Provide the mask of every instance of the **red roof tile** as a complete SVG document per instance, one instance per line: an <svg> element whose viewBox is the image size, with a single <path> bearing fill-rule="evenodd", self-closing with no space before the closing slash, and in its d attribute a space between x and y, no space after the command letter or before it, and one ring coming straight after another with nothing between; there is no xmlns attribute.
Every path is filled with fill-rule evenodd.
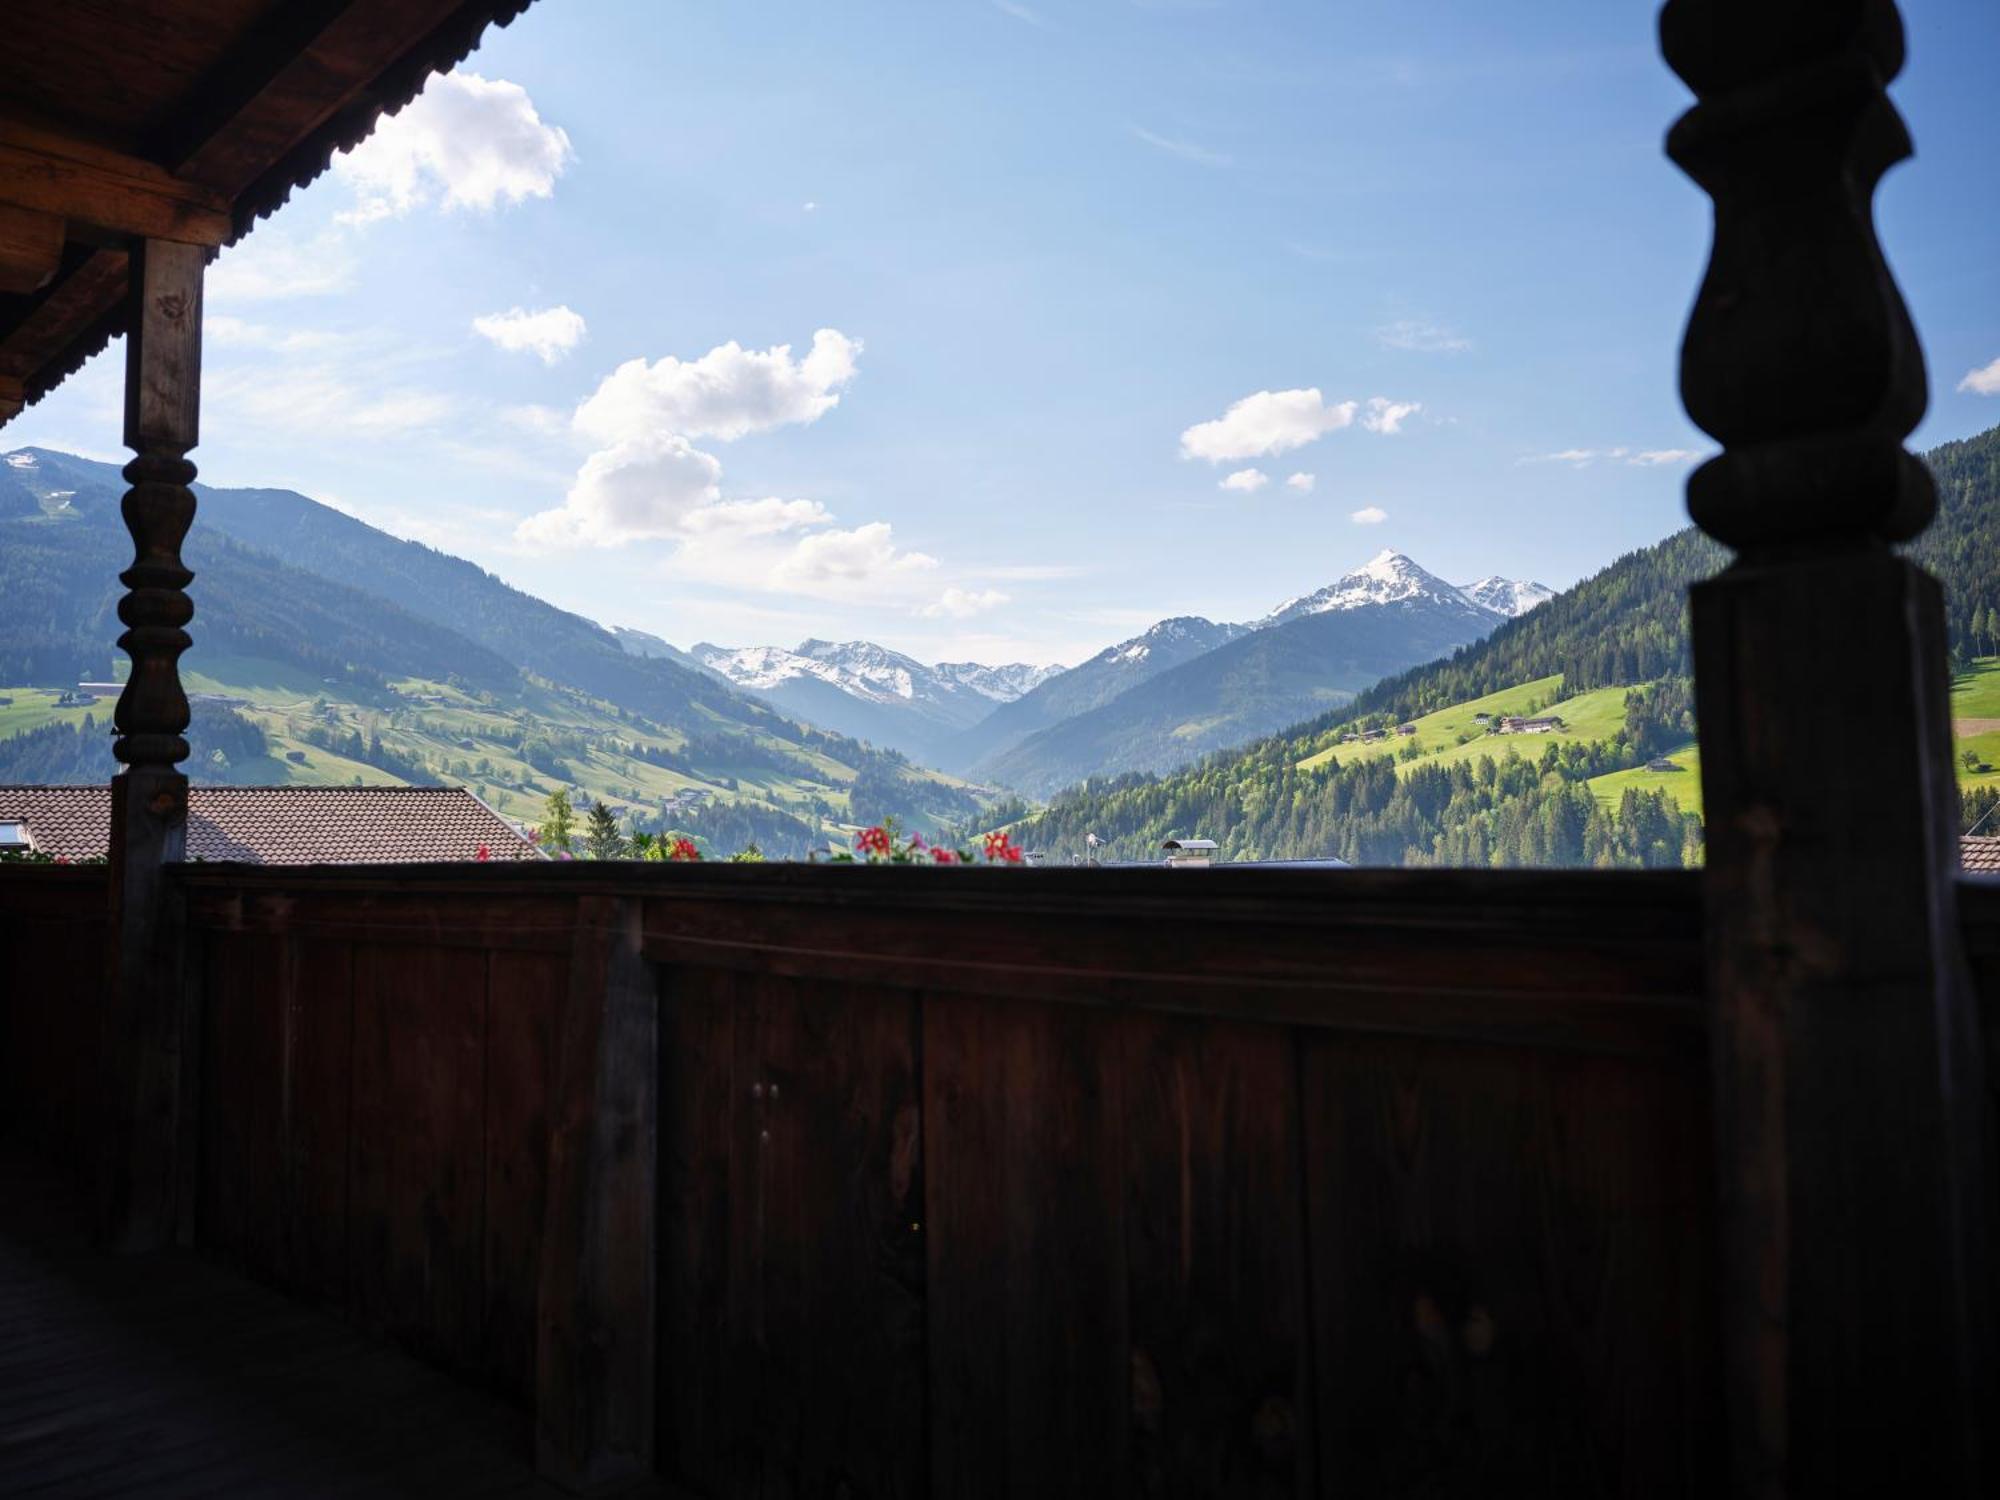
<svg viewBox="0 0 2000 1500"><path fill-rule="evenodd" d="M1960 840L1961 868L1966 873L1975 874L2000 875L2000 837L1987 836L1983 837L1962 836Z"/></svg>
<svg viewBox="0 0 2000 1500"><path fill-rule="evenodd" d="M539 858L536 847L476 796L460 788L396 787L258 787L198 786L191 789L187 839L189 859L272 864L387 863L475 860L482 844L494 861ZM0 786L0 822L25 823L33 847L54 857L74 860L105 856L109 845L110 789L102 786Z"/></svg>

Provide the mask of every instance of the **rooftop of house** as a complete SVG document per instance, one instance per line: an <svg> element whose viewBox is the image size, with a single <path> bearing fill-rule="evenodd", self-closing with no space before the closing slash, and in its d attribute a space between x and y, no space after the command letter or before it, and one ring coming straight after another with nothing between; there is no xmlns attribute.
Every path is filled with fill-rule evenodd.
<svg viewBox="0 0 2000 1500"><path fill-rule="evenodd" d="M1966 874L2000 875L2000 836L1965 836L1960 838L1961 868Z"/></svg>
<svg viewBox="0 0 2000 1500"><path fill-rule="evenodd" d="M262 787L196 786L190 792L186 851L190 860L295 865L330 863L407 863L471 861L482 857L509 862L539 858L537 847L475 795L461 788L401 787ZM57 860L80 861L105 857L109 846L111 799L109 786L0 786L0 824L22 824L33 850Z"/></svg>

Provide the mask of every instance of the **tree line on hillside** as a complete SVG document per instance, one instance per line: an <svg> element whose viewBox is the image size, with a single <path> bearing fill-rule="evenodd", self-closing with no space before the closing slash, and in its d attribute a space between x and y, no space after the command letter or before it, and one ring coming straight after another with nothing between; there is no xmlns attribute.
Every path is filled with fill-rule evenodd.
<svg viewBox="0 0 2000 1500"><path fill-rule="evenodd" d="M1548 739L1530 757L1496 738L1494 753L1450 764L1427 763L1413 745L1402 763L1376 751L1342 760L1337 738L1324 759L1333 731L1309 727L1167 777L1136 774L1085 786L1021 822L1021 841L1055 859L1084 857L1095 834L1100 859L1152 860L1166 837L1212 837L1228 860L1339 858L1355 865L1472 864L1491 866L1669 867L1699 861L1701 821L1663 793L1634 793L1602 808L1586 785L1591 778L1639 766L1692 733L1692 707L1685 678L1669 678L1626 692L1624 725L1607 741Z"/></svg>
<svg viewBox="0 0 2000 1500"><path fill-rule="evenodd" d="M87 712L79 722L56 722L0 740L0 784L87 785L107 782L120 768L112 753L111 723ZM257 723L229 709L205 708L194 716L187 734L191 752L183 768L195 782L226 783L269 754L266 736Z"/></svg>

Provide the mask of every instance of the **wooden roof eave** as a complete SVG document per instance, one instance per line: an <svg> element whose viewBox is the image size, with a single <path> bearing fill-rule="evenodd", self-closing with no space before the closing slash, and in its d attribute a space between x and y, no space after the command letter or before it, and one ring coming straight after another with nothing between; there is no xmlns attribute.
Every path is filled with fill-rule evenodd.
<svg viewBox="0 0 2000 1500"><path fill-rule="evenodd" d="M0 424L51 390L125 329L128 243L149 236L206 246L211 254L238 241L329 167L334 154L361 142L382 116L409 103L432 73L452 68L476 46L488 25L511 22L532 0L324 0L274 5L239 35L221 38L213 64L183 98L164 102L161 123L137 155L86 138L87 129L0 116L0 295L0 335ZM14 60L59 77L68 59L59 55Z"/></svg>

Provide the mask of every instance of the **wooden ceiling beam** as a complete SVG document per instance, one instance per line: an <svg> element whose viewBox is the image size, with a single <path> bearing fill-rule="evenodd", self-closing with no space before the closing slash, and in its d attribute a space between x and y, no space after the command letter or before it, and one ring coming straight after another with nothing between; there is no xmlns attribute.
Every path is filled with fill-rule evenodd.
<svg viewBox="0 0 2000 1500"><path fill-rule="evenodd" d="M0 203L125 235L219 247L230 238L232 223L228 198L210 188L179 179L153 163L21 123L0 119Z"/></svg>
<svg viewBox="0 0 2000 1500"><path fill-rule="evenodd" d="M26 315L0 339L0 382L12 381L17 388L58 357L69 344L125 295L129 257L124 250L98 249L45 291ZM0 406L0 421L10 415Z"/></svg>
<svg viewBox="0 0 2000 1500"><path fill-rule="evenodd" d="M239 193L340 111L352 105L382 73L459 10L463 0L322 0L280 7L267 28L249 39L200 92L213 102L158 153L179 176L229 194Z"/></svg>
<svg viewBox="0 0 2000 1500"><path fill-rule="evenodd" d="M53 279L61 263L65 241L65 220L60 216L0 203L0 292L18 295L33 294Z"/></svg>

